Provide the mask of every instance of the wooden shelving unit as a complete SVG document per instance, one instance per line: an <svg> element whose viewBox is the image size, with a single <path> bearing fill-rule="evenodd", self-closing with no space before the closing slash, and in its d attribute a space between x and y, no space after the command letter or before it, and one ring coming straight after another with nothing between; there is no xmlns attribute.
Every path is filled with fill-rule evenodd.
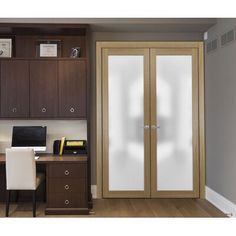
<svg viewBox="0 0 236 236"><path fill-rule="evenodd" d="M74 24L1 24L0 25L0 38L12 38L12 58L0 58L0 120L5 119L9 120L26 119L32 120L37 119L54 119L58 120L65 119L80 119L87 120L88 154L88 178L87 182L88 198L88 208L92 208L90 158L90 83L89 60L89 50L88 25ZM54 58L38 57L37 46L39 41L45 40L49 41L60 40L60 56ZM79 46L81 50L79 58L70 58L71 48Z"/></svg>

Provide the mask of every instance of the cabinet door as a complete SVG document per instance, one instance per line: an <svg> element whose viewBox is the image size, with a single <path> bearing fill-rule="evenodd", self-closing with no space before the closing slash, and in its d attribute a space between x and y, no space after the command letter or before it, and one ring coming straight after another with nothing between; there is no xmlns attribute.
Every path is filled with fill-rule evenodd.
<svg viewBox="0 0 236 236"><path fill-rule="evenodd" d="M43 60L38 61L32 61L30 64L30 117L46 117L50 118L57 117L58 111L58 92L57 69L57 61Z"/></svg>
<svg viewBox="0 0 236 236"><path fill-rule="evenodd" d="M18 118L27 118L29 115L29 66L28 61L22 60L17 60L11 61L6 60L1 62L1 117Z"/></svg>
<svg viewBox="0 0 236 236"><path fill-rule="evenodd" d="M86 116L86 61L74 61L64 60L59 62L59 117L74 117L85 118Z"/></svg>

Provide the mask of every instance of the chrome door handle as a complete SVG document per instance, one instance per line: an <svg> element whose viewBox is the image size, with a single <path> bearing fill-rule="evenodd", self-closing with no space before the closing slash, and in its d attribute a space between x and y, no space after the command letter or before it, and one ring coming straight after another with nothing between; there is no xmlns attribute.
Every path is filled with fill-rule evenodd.
<svg viewBox="0 0 236 236"><path fill-rule="evenodd" d="M144 125L143 128L145 129L149 129L151 127L148 125Z"/></svg>
<svg viewBox="0 0 236 236"><path fill-rule="evenodd" d="M160 126L159 125L155 126L157 125L151 125L151 128L154 129L160 129Z"/></svg>

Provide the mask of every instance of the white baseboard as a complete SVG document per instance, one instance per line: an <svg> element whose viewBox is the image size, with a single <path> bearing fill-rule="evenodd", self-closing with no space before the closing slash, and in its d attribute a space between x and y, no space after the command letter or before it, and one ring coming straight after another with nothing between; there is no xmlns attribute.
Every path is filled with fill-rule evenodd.
<svg viewBox="0 0 236 236"><path fill-rule="evenodd" d="M91 185L91 188L92 198L95 199L97 198L97 185Z"/></svg>
<svg viewBox="0 0 236 236"><path fill-rule="evenodd" d="M231 217L236 217L236 204L235 204L224 197L210 188L206 186L206 199L214 205L219 209L226 214Z"/></svg>

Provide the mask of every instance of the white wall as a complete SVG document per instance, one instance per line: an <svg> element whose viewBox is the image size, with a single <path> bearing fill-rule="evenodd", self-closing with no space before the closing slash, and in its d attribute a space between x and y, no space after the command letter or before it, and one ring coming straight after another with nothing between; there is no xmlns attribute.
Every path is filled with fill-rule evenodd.
<svg viewBox="0 0 236 236"><path fill-rule="evenodd" d="M68 139L87 139L87 122L83 120L0 120L0 153L4 153L6 148L11 146L12 131L12 127L15 126L47 126L47 153L52 153L53 151L53 141L57 139L59 139L63 136L64 136Z"/></svg>

